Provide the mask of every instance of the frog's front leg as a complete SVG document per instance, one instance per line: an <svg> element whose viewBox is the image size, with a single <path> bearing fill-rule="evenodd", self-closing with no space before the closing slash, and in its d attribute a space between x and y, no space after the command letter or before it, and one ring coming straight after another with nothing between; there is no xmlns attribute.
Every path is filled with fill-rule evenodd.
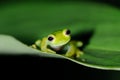
<svg viewBox="0 0 120 80"><path fill-rule="evenodd" d="M41 50L41 51L51 53L56 53L56 52L48 48L47 39L46 37L42 39L39 46L40 46Z"/></svg>
<svg viewBox="0 0 120 80"><path fill-rule="evenodd" d="M81 54L83 54L83 52L79 50L79 48L78 47L82 46L81 42L77 41L79 42L73 42L73 41L69 43L69 46L67 51L65 55L67 57L73 57L77 58L80 57ZM78 45L79 43L79 46Z"/></svg>
<svg viewBox="0 0 120 80"><path fill-rule="evenodd" d="M40 49L40 46L41 40L37 40L34 45L33 43L30 47L34 48L35 49Z"/></svg>
<svg viewBox="0 0 120 80"><path fill-rule="evenodd" d="M75 48L73 44L71 44L66 48L68 48L67 52L65 54L66 57L73 57L75 53Z"/></svg>
<svg viewBox="0 0 120 80"><path fill-rule="evenodd" d="M83 54L83 50L82 52L78 47L80 47L84 44L80 41L76 41L76 57L78 57L76 58L81 57L79 56Z"/></svg>

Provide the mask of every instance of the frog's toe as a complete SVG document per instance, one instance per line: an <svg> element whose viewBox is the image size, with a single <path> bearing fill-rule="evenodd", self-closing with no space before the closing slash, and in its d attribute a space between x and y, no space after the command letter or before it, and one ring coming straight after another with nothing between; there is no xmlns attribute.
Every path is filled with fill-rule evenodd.
<svg viewBox="0 0 120 80"><path fill-rule="evenodd" d="M78 41L77 44L78 47L80 47L84 44L80 41Z"/></svg>
<svg viewBox="0 0 120 80"><path fill-rule="evenodd" d="M29 47L36 49L37 49L36 45L34 44Z"/></svg>
<svg viewBox="0 0 120 80"><path fill-rule="evenodd" d="M56 52L52 50L48 49L47 52L50 53L56 54Z"/></svg>
<svg viewBox="0 0 120 80"><path fill-rule="evenodd" d="M78 58L84 53L78 49L76 52L76 58Z"/></svg>
<svg viewBox="0 0 120 80"><path fill-rule="evenodd" d="M38 46L40 46L41 40L38 40L34 43Z"/></svg>

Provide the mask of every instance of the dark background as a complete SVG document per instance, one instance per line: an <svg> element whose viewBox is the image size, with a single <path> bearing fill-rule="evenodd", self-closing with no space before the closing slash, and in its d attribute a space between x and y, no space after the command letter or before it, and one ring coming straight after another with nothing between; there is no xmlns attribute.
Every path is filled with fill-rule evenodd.
<svg viewBox="0 0 120 80"><path fill-rule="evenodd" d="M60 2L73 1L74 2L75 1L79 2L80 1L89 2L93 2L104 3L109 4L115 6L119 8L120 6L120 1L118 0L0 0L0 3L3 4L9 3L22 2L28 2L32 1L45 2Z"/></svg>
<svg viewBox="0 0 120 80"><path fill-rule="evenodd" d="M69 80L67 79L76 80L118 80L120 79L119 77L120 73L119 71L103 70L97 69L86 67L70 61L68 60L52 58L46 58L34 56L26 56L28 55L20 56L7 56L4 55L0 56L0 66L2 75L10 75L14 78L15 77L19 78L23 77L24 80L24 76L28 78L33 78L43 80L47 79L54 80L52 79ZM6 76L5 78L7 78Z"/></svg>

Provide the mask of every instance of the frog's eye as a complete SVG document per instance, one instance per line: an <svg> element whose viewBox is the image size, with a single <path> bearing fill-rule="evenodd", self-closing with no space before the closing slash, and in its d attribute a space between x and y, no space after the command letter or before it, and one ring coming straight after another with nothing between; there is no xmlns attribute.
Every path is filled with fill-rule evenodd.
<svg viewBox="0 0 120 80"><path fill-rule="evenodd" d="M65 36L69 36L71 32L69 31L71 30L65 29L63 32Z"/></svg>
<svg viewBox="0 0 120 80"><path fill-rule="evenodd" d="M53 41L54 38L51 36L49 36L48 39L49 41Z"/></svg>
<svg viewBox="0 0 120 80"><path fill-rule="evenodd" d="M70 33L70 30L66 30L66 35L70 35L71 31Z"/></svg>
<svg viewBox="0 0 120 80"><path fill-rule="evenodd" d="M49 35L48 37L48 41L53 41L55 37L54 35Z"/></svg>

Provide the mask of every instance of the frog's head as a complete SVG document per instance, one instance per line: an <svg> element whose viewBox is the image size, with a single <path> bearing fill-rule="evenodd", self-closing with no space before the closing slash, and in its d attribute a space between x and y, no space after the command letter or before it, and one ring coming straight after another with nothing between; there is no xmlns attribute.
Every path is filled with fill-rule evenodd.
<svg viewBox="0 0 120 80"><path fill-rule="evenodd" d="M70 30L66 29L64 29L60 31L57 31L49 35L48 35L47 39L48 37L48 44L52 47L60 47L66 44L70 41L71 37L70 34Z"/></svg>

